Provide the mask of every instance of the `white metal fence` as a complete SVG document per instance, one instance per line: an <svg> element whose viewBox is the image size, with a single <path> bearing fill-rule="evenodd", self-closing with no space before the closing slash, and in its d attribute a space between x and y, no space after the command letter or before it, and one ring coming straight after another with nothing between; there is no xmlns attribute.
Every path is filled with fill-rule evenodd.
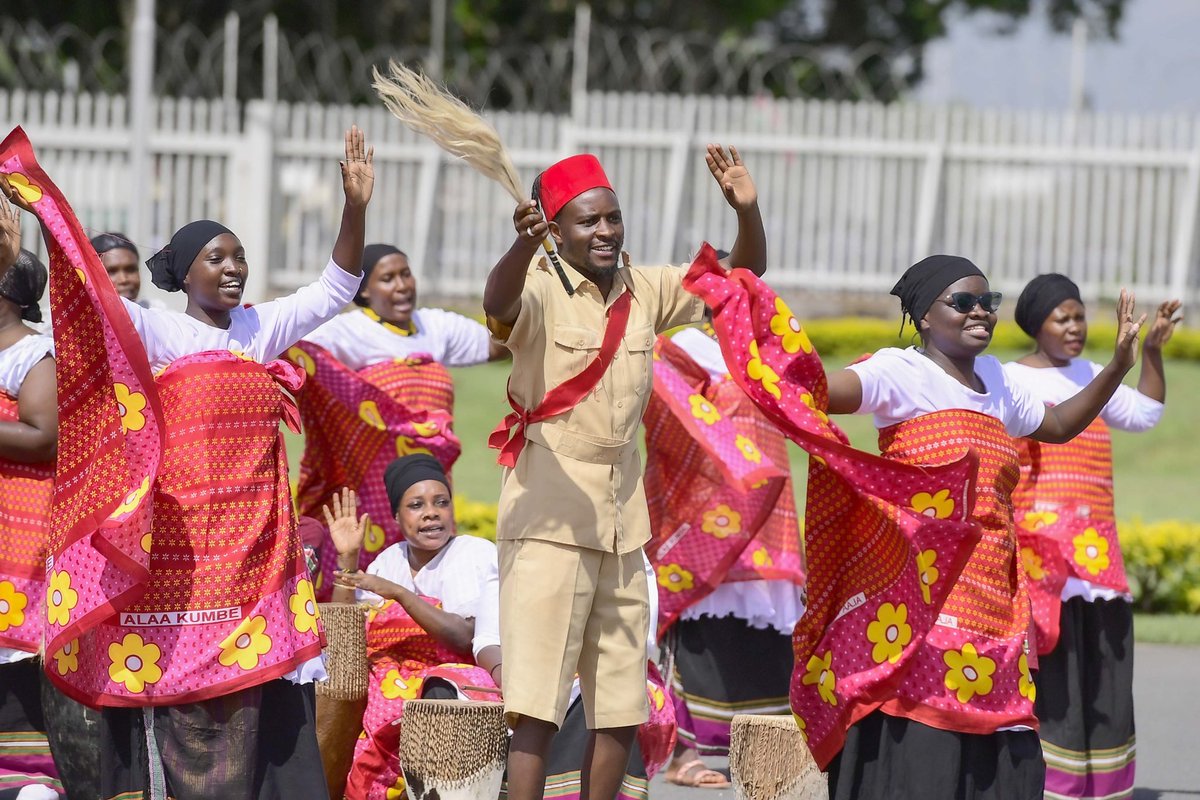
<svg viewBox="0 0 1200 800"><path fill-rule="evenodd" d="M639 262L682 261L704 240L729 246L736 224L703 163L703 146L711 140L737 144L758 183L770 243L771 281L783 289L886 290L908 263L929 252L958 252L975 260L1000 288L1012 293L1036 273L1052 270L1070 273L1089 296L1109 295L1128 285L1149 299L1168 295L1200 299L1195 240L1200 184L1200 121L1193 117L1139 117L742 98L591 94L574 117L519 112L492 116L528 184L538 170L566 153L587 150L600 154L626 210L627 247ZM499 189L401 128L383 109L255 103L232 109L219 101L157 100L150 140L153 179L146 187L129 185L130 141L127 109L121 97L0 92L0 128L25 125L44 165L63 188L86 227L97 231L125 228L140 203L148 204L152 230L139 243L149 253L187 220L208 216L227 222L245 242L254 269L248 299L260 299L313 278L328 257L339 221L340 187L337 166L344 127L357 121L377 146L376 193L369 215L369 241L391 241L409 252L426 292L463 298L480 295L486 272L511 241L511 203Z"/></svg>

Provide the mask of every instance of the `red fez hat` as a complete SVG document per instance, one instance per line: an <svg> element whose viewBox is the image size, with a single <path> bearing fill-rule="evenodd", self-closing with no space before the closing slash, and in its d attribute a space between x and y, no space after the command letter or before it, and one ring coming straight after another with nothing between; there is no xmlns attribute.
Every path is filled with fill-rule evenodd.
<svg viewBox="0 0 1200 800"><path fill-rule="evenodd" d="M541 175L539 198L547 221L554 219L563 207L584 192L597 188L613 189L597 158L590 154L579 154L562 160L547 168Z"/></svg>

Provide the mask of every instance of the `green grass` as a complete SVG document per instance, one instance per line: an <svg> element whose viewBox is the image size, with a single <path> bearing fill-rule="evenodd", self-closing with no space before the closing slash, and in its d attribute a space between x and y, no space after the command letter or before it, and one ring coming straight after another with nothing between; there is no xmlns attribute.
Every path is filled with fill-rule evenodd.
<svg viewBox="0 0 1200 800"><path fill-rule="evenodd" d="M1200 645L1200 615L1156 615L1134 614L1134 632L1136 642L1185 645Z"/></svg>
<svg viewBox="0 0 1200 800"><path fill-rule="evenodd" d="M1191 405L1192 398L1200 397L1200 362L1178 361L1167 363L1169 401L1162 421L1153 431L1136 435L1117 432L1113 435L1117 509L1120 518L1140 517L1149 521L1167 518L1200 521L1200 504L1191 502L1200 465L1200 417ZM495 502L498 497L500 469L495 464L496 452L486 448L487 435L509 410L504 394L510 363L503 362L453 370L456 387L455 429L464 447L454 472L457 491L476 501ZM857 447L877 453L875 431L869 416L849 416L836 419ZM790 453L793 475L804 476L806 468L806 455L793 446ZM288 436L295 478L302 437ZM795 481L798 499L803 500L803 480ZM996 353L1004 361L1018 354ZM1136 366L1130 382L1136 382Z"/></svg>

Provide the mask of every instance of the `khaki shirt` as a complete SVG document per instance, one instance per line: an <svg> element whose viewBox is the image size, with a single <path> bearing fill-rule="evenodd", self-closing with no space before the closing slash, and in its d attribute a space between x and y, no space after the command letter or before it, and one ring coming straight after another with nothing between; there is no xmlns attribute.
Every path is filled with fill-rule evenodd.
<svg viewBox="0 0 1200 800"><path fill-rule="evenodd" d="M624 554L645 545L651 535L636 435L651 392L653 347L658 332L702 319L703 302L682 288L686 266L630 267L625 255L625 266L619 269L608 298L601 298L598 286L564 262L564 268L577 293L568 297L555 271L532 267L522 293L520 313L510 329L489 319L491 332L511 350L514 359L508 388L515 402L532 411L549 389L578 374L598 355L606 322L605 313L623 292L632 292L631 311L623 341L601 382L570 411L526 429L527 443L513 469L505 469L498 511L497 539L535 539Z"/></svg>

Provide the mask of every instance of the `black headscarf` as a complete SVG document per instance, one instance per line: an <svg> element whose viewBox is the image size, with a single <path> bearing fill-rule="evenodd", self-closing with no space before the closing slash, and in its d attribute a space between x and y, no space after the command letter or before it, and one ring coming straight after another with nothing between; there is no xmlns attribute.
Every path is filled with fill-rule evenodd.
<svg viewBox="0 0 1200 800"><path fill-rule="evenodd" d="M1077 285L1066 276L1057 273L1041 274L1031 280L1023 290L1016 305L1015 320L1019 327L1029 336L1035 339L1045 321L1057 307L1068 300L1082 301Z"/></svg>
<svg viewBox="0 0 1200 800"><path fill-rule="evenodd" d="M139 256L137 248L123 233L115 232L106 232L93 237L90 241L97 254L103 254L111 250L118 249L126 249L130 251L134 254L136 260Z"/></svg>
<svg viewBox="0 0 1200 800"><path fill-rule="evenodd" d="M224 226L211 220L199 220L187 224L178 230L172 237L169 244L145 262L150 271L153 284L167 292L181 291L191 264L207 243L217 236L232 232Z"/></svg>
<svg viewBox="0 0 1200 800"><path fill-rule="evenodd" d="M21 310L21 319L39 324L43 318L39 304L47 285L48 275L47 269L33 253L22 248L16 260L0 279L0 295L17 305Z"/></svg>
<svg viewBox="0 0 1200 800"><path fill-rule="evenodd" d="M431 455L424 453L416 453L396 459L387 466L384 476L384 482L393 515L396 513L405 493L412 485L427 480L435 480L445 484L449 492L449 482L441 463Z"/></svg>
<svg viewBox="0 0 1200 800"><path fill-rule="evenodd" d="M359 290L354 299L355 304L364 307L370 305L363 295L367 286L371 273L378 261L390 255L399 255L407 258L405 253L392 245L384 244L370 244L364 247L362 261L362 275Z"/></svg>
<svg viewBox="0 0 1200 800"><path fill-rule="evenodd" d="M986 277L973 263L964 257L947 255L932 255L909 267L889 293L900 298L902 311L901 331L906 317L919 329L919 322L926 314L933 303L947 287L966 277L977 276Z"/></svg>

